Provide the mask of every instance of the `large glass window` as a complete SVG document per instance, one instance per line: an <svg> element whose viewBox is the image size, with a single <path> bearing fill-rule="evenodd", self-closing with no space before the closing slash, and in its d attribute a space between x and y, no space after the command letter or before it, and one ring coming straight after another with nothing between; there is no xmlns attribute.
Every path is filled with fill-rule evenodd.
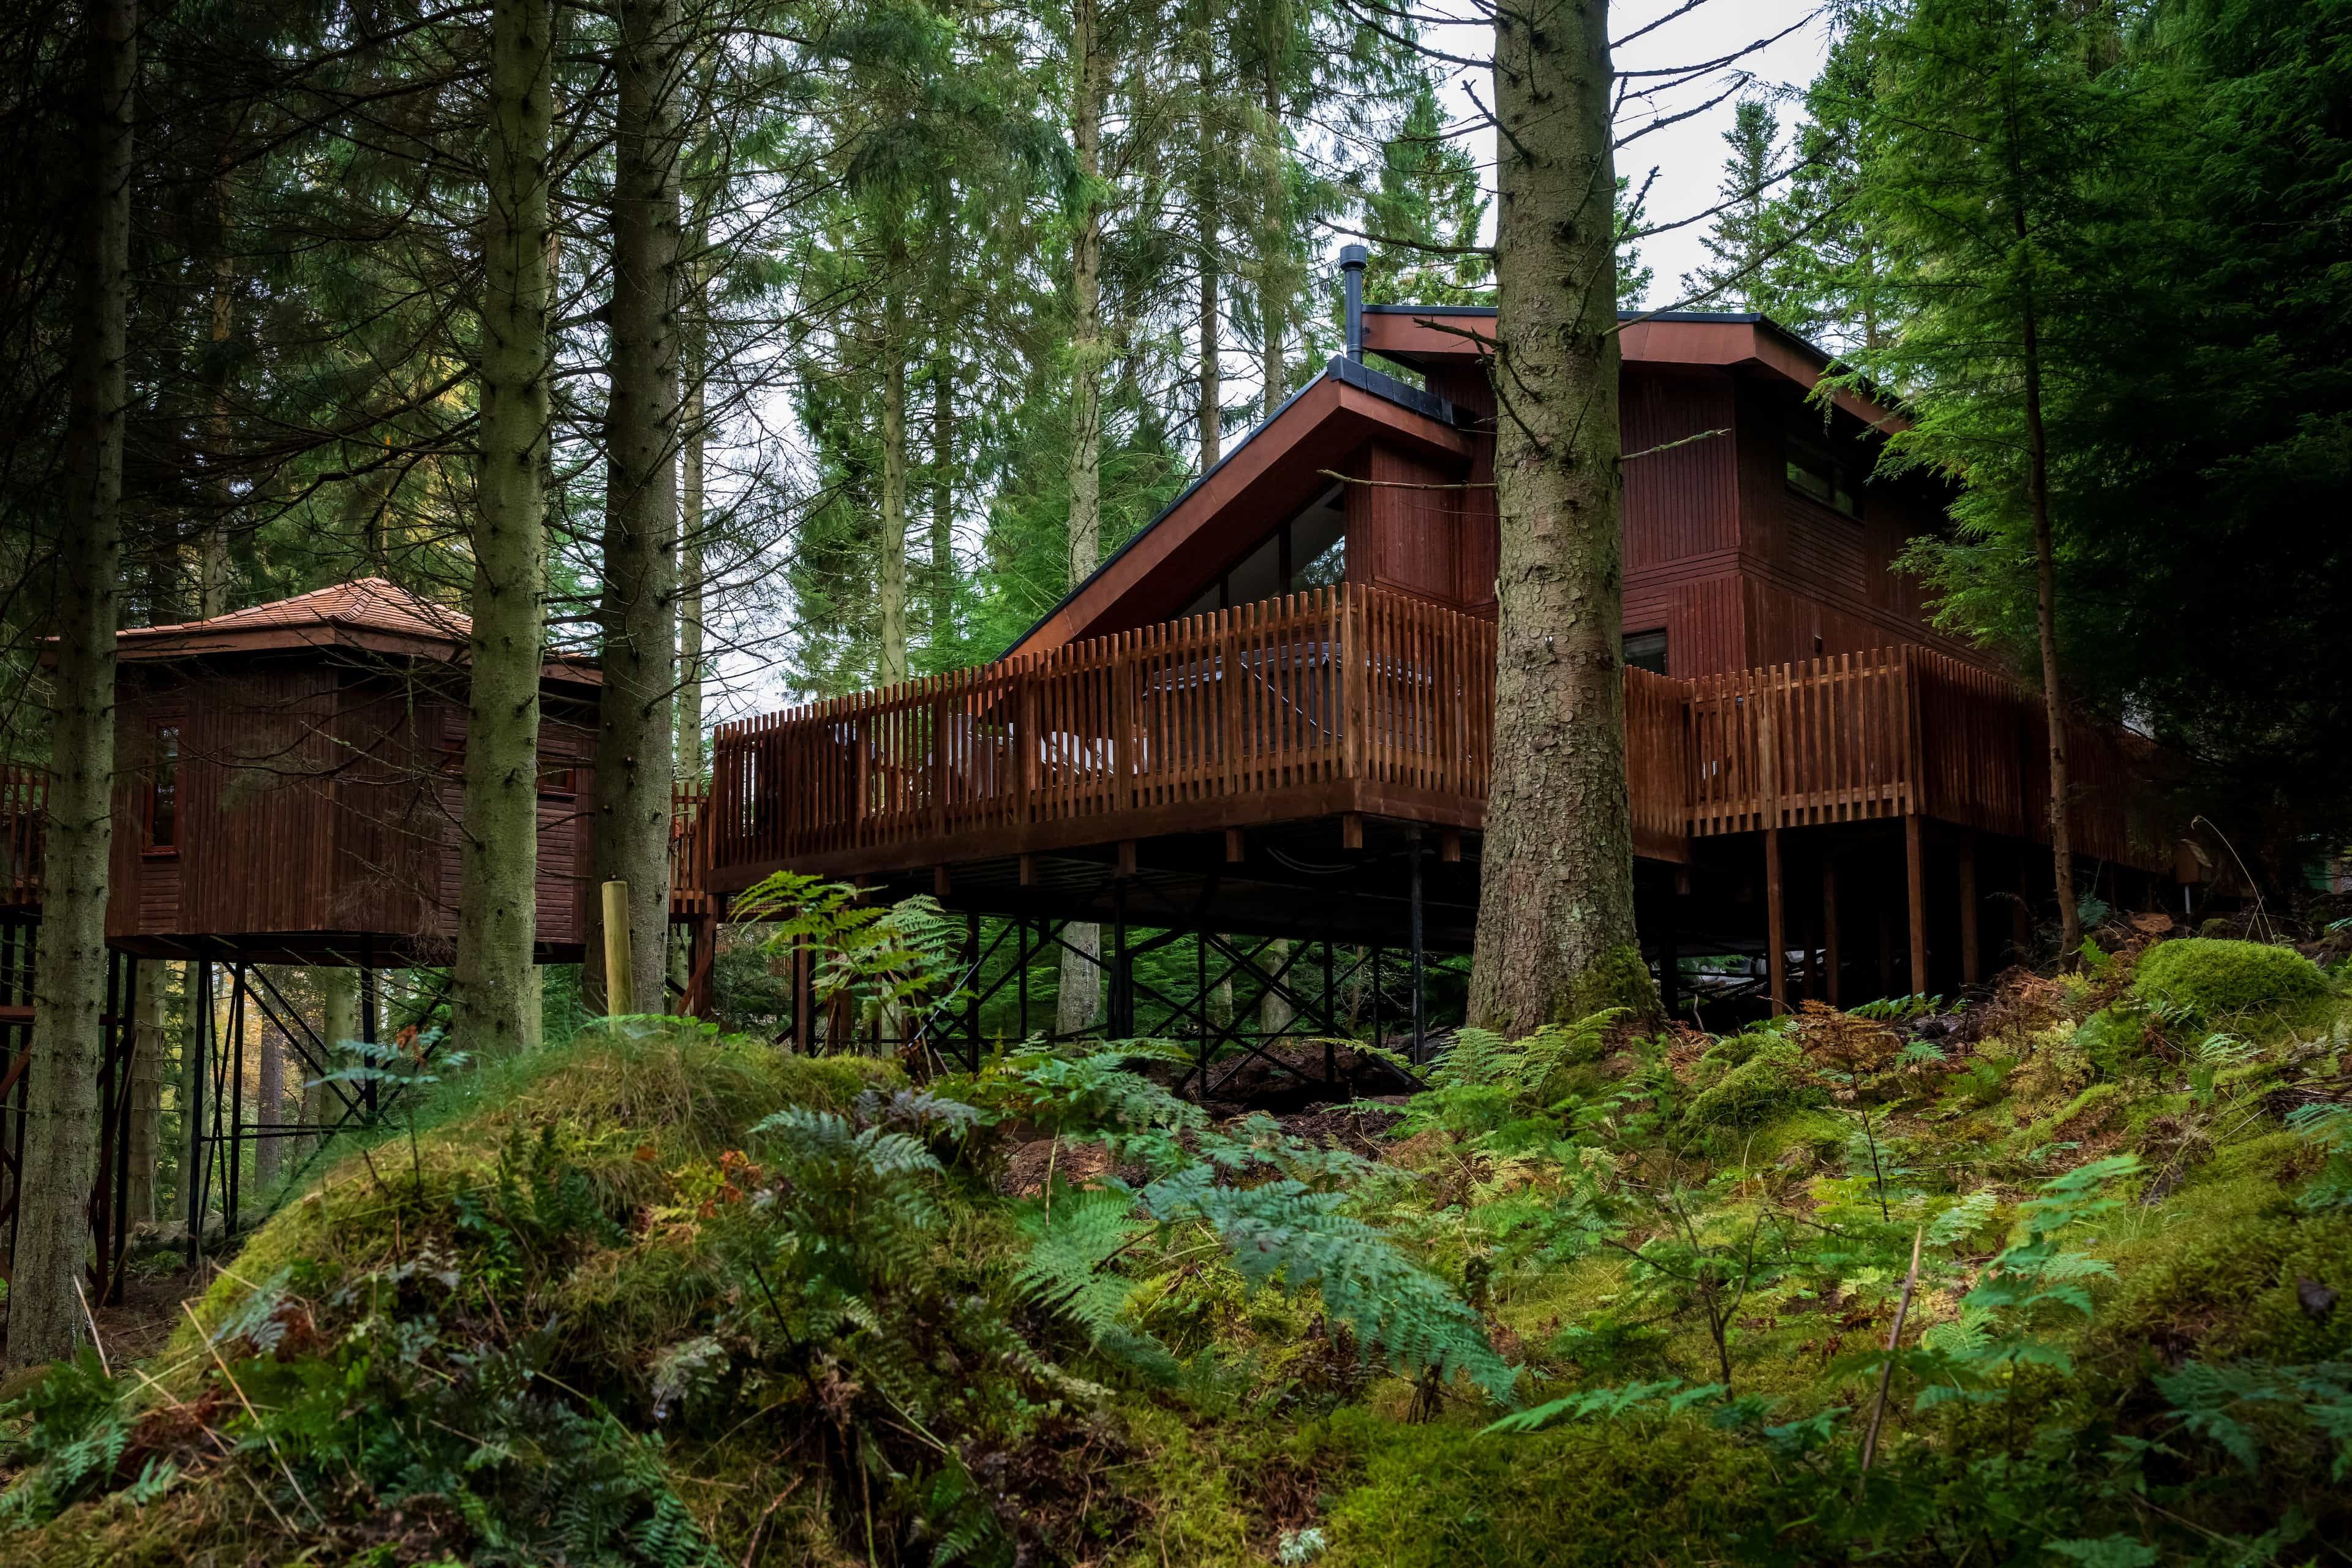
<svg viewBox="0 0 2352 1568"><path fill-rule="evenodd" d="M153 754L147 797L145 848L155 852L176 852L177 769L179 759L180 731L177 725L166 725L153 730Z"/></svg>

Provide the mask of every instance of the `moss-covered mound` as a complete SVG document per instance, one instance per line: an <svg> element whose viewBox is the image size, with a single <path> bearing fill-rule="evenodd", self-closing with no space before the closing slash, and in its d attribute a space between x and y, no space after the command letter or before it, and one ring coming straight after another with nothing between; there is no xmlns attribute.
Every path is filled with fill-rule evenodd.
<svg viewBox="0 0 2352 1568"><path fill-rule="evenodd" d="M5 1420L16 1473L0 1505L0 1564L1265 1564L2005 1563L2305 1563L2352 1526L2352 1012L2269 948L2177 941L2141 954L2137 997L2096 976L2021 977L1958 1028L1823 1012L1734 1037L1619 1040L1596 1062L1573 1027L1512 1043L1465 1030L1389 1132L1317 1142L1340 1116L1213 1121L1116 1053L1014 1052L921 1087L860 1058L810 1060L684 1028L608 1033L447 1086L421 1119L351 1151L228 1264L169 1351L138 1370L58 1367ZM2268 1008L2262 1028L2214 1023Z"/></svg>
<svg viewBox="0 0 2352 1568"><path fill-rule="evenodd" d="M2145 1001L2210 1017L2311 1002L2328 995L2329 987L2324 973L2308 959L2289 948L2243 941L2193 938L2159 943L2141 959L2133 980L2136 992Z"/></svg>

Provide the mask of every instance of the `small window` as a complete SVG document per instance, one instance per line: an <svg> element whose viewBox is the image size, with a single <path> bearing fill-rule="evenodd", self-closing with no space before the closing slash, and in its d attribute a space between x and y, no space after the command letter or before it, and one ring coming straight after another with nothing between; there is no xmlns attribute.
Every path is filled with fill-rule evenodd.
<svg viewBox="0 0 2352 1568"><path fill-rule="evenodd" d="M562 758L542 758L540 763L538 791L541 796L570 797L576 794L576 760Z"/></svg>
<svg viewBox="0 0 2352 1568"><path fill-rule="evenodd" d="M147 794L145 850L161 854L173 854L177 852L176 815L180 732L177 724L154 729L152 771Z"/></svg>
<svg viewBox="0 0 2352 1568"><path fill-rule="evenodd" d="M1623 639L1623 657L1626 666L1660 675L1667 674L1668 633L1662 628L1626 634Z"/></svg>
<svg viewBox="0 0 2352 1568"><path fill-rule="evenodd" d="M1860 477L1853 466L1836 456L1825 443L1808 435L1791 434L1787 442L1786 475L1789 487L1846 517L1860 518Z"/></svg>

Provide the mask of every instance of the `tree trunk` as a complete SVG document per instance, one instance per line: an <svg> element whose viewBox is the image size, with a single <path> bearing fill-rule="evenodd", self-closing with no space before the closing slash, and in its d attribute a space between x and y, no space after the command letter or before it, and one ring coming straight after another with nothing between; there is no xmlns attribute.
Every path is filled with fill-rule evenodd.
<svg viewBox="0 0 2352 1568"><path fill-rule="evenodd" d="M360 999L361 973L357 969L339 967L313 970L322 1003L323 1037L327 1050L320 1065L330 1072L339 1070L351 1060L340 1047L361 1038ZM331 1089L313 1076L307 1074L300 1101L300 1121L313 1129L324 1128L332 1119L339 1101ZM300 1142L306 1150L321 1147L328 1139L323 1131L313 1131Z"/></svg>
<svg viewBox="0 0 2352 1568"><path fill-rule="evenodd" d="M885 305L882 339L883 379L881 505L877 586L880 681L886 685L907 680L910 669L907 629L908 570L907 355L903 301L894 277Z"/></svg>
<svg viewBox="0 0 2352 1568"><path fill-rule="evenodd" d="M180 1121L179 1153L183 1163L178 1192L169 1195L173 1204L184 1211L191 1186L200 1173L200 1141L210 1123L209 1079L204 1059L210 1021L200 1003L200 964L190 961L180 965L184 1004L177 1095ZM202 1116L194 1114L201 1101L204 1106ZM202 1215L194 1216L200 1233Z"/></svg>
<svg viewBox="0 0 2352 1568"><path fill-rule="evenodd" d="M1220 225L1214 194L1216 149L1213 35L1204 26L1196 62L1199 115L1193 199L1200 292L1199 311L1200 360L1198 383L1200 471L1205 475L1222 458L1221 279L1218 248Z"/></svg>
<svg viewBox="0 0 2352 1568"><path fill-rule="evenodd" d="M547 164L551 108L551 10L548 0L492 0L488 173L477 506L473 542L472 634L454 997L455 1032L462 1048L489 1058L533 1046L525 1012L525 992L532 978L537 856L537 738L544 637L544 513L550 394L548 316L551 300Z"/></svg>
<svg viewBox="0 0 2352 1568"><path fill-rule="evenodd" d="M1286 249L1287 246L1286 170L1282 136L1278 39L1268 38L1264 86L1265 142L1262 148L1266 205L1261 245L1260 275L1261 360L1264 416L1271 419L1286 397L1286 374L1283 359L1283 336L1291 301Z"/></svg>
<svg viewBox="0 0 2352 1568"><path fill-rule="evenodd" d="M664 1012L675 734L679 325L681 36L675 0L622 0L619 8L613 235L612 358L606 426L607 479L601 670L593 853L595 880L626 882L634 1006L641 1013ZM603 933L601 910L586 947L592 969L601 979Z"/></svg>
<svg viewBox="0 0 2352 1568"><path fill-rule="evenodd" d="M1100 951L1100 926L1072 921L1063 929L1059 980L1056 1003L1055 1027L1057 1035L1069 1036L1094 1028L1101 1018L1104 973L1098 963L1081 954L1098 957Z"/></svg>
<svg viewBox="0 0 2352 1568"><path fill-rule="evenodd" d="M135 0L98 0L83 12L87 30L86 139L89 158L77 212L78 289L71 328L63 529L56 549L57 616L43 919L37 953L26 1122L7 1322L7 1363L17 1370L72 1355L82 1333L76 1283L89 1258L88 1205L97 1167L98 1069L109 962L105 938L114 762L115 635L118 628L129 246L137 19Z"/></svg>
<svg viewBox="0 0 2352 1568"><path fill-rule="evenodd" d="M1278 1035L1295 1021L1297 1012L1286 997L1269 989L1259 1002L1259 1028L1267 1037ZM1267 974L1278 971L1289 956L1291 943L1287 940L1271 942L1258 961Z"/></svg>
<svg viewBox="0 0 2352 1568"><path fill-rule="evenodd" d="M2082 945L2082 929L2074 878L2068 806L2067 713L2058 653L2056 628L2056 575L2053 531L2049 509L2046 434L2042 405L2042 377L2037 314L2030 286L2026 291L2022 332L2028 449L2028 498L2032 521L2037 578L2037 628L2048 736L2049 797L2047 801L2056 896L2062 922L2061 962L2070 963ZM2022 214L2017 223L2021 243L2025 237Z"/></svg>
<svg viewBox="0 0 2352 1568"><path fill-rule="evenodd" d="M951 227L934 245L935 269L930 305L938 319L930 372L931 410L930 455L929 625L927 642L936 655L952 643L954 579L952 488L954 473L954 415L955 369L951 352L952 298ZM948 184L942 224L952 223L953 185Z"/></svg>
<svg viewBox="0 0 2352 1568"><path fill-rule="evenodd" d="M285 1137L279 1130L284 1120L284 1075L287 1043L278 1025L269 1022L263 1026L257 1056L257 1081L254 1105L254 1176L256 1191L266 1195L278 1179Z"/></svg>
<svg viewBox="0 0 2352 1568"><path fill-rule="evenodd" d="M1106 89L1098 46L1097 0L1075 0L1071 49L1075 86L1072 110L1073 135L1083 186L1080 218L1073 243L1073 423L1069 479L1068 584L1074 589L1096 571L1100 555L1100 379L1105 362L1100 297L1101 205L1101 117ZM1066 1034L1092 1027L1100 1016L1101 970L1080 954L1100 952L1099 927L1074 921L1065 928L1057 1002L1057 1031Z"/></svg>
<svg viewBox="0 0 2352 1568"><path fill-rule="evenodd" d="M227 549L228 520L237 498L227 476L226 459L231 431L228 389L230 360L225 345L232 336L235 268L229 243L231 200L228 174L225 171L215 177L213 190L215 221L209 334L218 358L207 377L212 476L205 487L204 515L195 547L196 615L200 620L225 613L229 608L230 565Z"/></svg>
<svg viewBox="0 0 2352 1568"><path fill-rule="evenodd" d="M1543 30L1531 30L1515 11L1497 12L1495 85L1503 153L1499 163L1496 481L1501 526L1494 761L1468 1017L1511 1035L1619 1004L1654 1016L1658 999L1640 954L1633 920L1633 848L1623 740L1619 394L1607 7L1601 0L1567 0Z"/></svg>
<svg viewBox="0 0 2352 1568"><path fill-rule="evenodd" d="M674 761L678 779L700 778L703 767L703 704L706 653L705 608L706 543L703 529L705 489L705 380L707 370L706 284L699 258L703 237L698 227L693 287L687 309L684 368L686 389L682 417L680 476L679 652Z"/></svg>
<svg viewBox="0 0 2352 1568"><path fill-rule="evenodd" d="M132 1224L155 1218L158 1189L162 1093L164 1068L166 965L160 960L139 960L137 965L137 1005L127 1123L124 1211Z"/></svg>

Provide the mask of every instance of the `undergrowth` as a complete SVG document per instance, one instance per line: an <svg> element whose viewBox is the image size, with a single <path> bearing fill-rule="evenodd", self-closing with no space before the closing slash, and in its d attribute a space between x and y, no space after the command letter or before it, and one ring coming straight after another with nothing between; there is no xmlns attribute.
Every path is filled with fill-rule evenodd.
<svg viewBox="0 0 2352 1568"><path fill-rule="evenodd" d="M2316 1563L2340 1560L2352 1519L2352 1086L2343 978L2264 953L2189 952L2127 925L2105 931L2080 975L2011 975L1988 1004L1807 1010L1731 1037L1644 1036L1610 1012L1512 1040L1465 1030L1406 1105L1353 1108L1372 1141L1328 1145L1264 1114L1219 1121L1170 1091L1157 1047L1015 1050L919 1086L873 1059L797 1058L666 1020L603 1024L563 1049L439 1084L412 1122L352 1145L220 1274L166 1352L135 1369L85 1358L53 1369L8 1414L16 1477L0 1501L0 1563L325 1562L355 1563Z"/></svg>

